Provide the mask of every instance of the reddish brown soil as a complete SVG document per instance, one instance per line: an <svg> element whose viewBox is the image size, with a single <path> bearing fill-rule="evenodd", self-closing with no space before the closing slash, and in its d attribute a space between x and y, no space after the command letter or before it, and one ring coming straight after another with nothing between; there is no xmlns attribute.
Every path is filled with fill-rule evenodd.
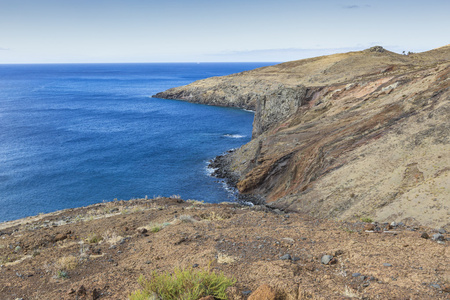
<svg viewBox="0 0 450 300"><path fill-rule="evenodd" d="M448 241L438 242L420 237L424 231L432 236L435 232L427 228L410 227L406 224L384 231L385 224L374 228L380 232L367 232L372 226L362 222L352 223L315 219L303 215L270 210L263 206L245 207L233 204L209 205L175 199L162 198L150 200L137 200L106 203L0 224L0 299L126 299L131 292L139 288L137 278L142 274L148 277L154 271L171 271L176 267L213 268L237 279L236 287L229 292L232 299L245 299L261 285L266 284L276 292L278 299L361 299L450 299L450 261ZM321 264L321 257L327 254L334 256L330 265ZM151 232L151 227L166 224L159 232ZM280 259L288 253L291 259ZM104 238L99 243L94 236Z"/></svg>

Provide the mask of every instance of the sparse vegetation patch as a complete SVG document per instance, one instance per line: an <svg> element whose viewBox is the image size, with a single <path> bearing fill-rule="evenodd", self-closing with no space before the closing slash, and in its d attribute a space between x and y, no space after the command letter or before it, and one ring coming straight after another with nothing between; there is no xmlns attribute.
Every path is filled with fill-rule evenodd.
<svg viewBox="0 0 450 300"><path fill-rule="evenodd" d="M99 235L95 233L93 233L89 235L86 240L88 243L93 244L98 243L103 239L102 236Z"/></svg>
<svg viewBox="0 0 450 300"><path fill-rule="evenodd" d="M149 281L142 275L137 279L142 289L131 294L129 300L139 300L150 299L153 295L160 299L168 300L175 299L179 299L194 300L211 295L216 299L227 299L226 289L234 284L236 280L228 278L222 273L217 274L209 269L196 271L191 268L177 269L171 274L167 272L160 274L154 271Z"/></svg>
<svg viewBox="0 0 450 300"><path fill-rule="evenodd" d="M367 223L372 223L373 221L373 219L369 217L365 217L361 218L361 221Z"/></svg>
<svg viewBox="0 0 450 300"><path fill-rule="evenodd" d="M162 228L162 227L158 225L155 225L151 227L150 230L150 231L154 233L159 232Z"/></svg>

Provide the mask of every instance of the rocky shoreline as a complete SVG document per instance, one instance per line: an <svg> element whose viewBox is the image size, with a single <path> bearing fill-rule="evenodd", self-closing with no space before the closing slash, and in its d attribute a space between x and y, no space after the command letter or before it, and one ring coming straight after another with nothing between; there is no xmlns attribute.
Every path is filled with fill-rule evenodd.
<svg viewBox="0 0 450 300"><path fill-rule="evenodd" d="M231 167L232 159L231 155L237 150L231 149L225 153L217 156L213 159L209 161L208 168L215 170L210 175L224 181L227 187L228 187L234 191L236 202L241 204L248 205L250 204L255 205L265 205L265 200L261 196L253 195L248 195L239 193L237 186L240 177L237 173L232 171Z"/></svg>

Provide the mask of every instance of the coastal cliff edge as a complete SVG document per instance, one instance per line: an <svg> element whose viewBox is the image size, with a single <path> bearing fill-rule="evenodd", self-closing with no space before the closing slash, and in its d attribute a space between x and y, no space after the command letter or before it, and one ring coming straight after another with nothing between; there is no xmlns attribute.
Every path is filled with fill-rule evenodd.
<svg viewBox="0 0 450 300"><path fill-rule="evenodd" d="M173 88L153 96L158 98L177 99L206 104L244 108L255 110L252 141L226 156L225 173L235 178L236 185L242 195L250 195L266 201L267 205L287 211L305 212L313 216L351 220L367 217L380 221L413 220L421 224L435 227L448 225L450 221L450 125L450 45L426 52L401 55L377 46L366 50L319 57L283 63L227 76L209 78L181 87Z"/></svg>

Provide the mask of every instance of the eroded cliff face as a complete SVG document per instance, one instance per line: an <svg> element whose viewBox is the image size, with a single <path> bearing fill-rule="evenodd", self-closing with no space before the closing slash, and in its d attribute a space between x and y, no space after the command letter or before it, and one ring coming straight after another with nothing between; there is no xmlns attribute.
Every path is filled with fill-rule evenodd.
<svg viewBox="0 0 450 300"><path fill-rule="evenodd" d="M240 74L232 75L229 77L217 77L199 81L185 87L178 87L159 93L154 96L160 98L185 100L191 102L212 105L242 108L255 111L256 115L253 130L253 137L257 136L268 129L273 124L275 124L294 114L301 105L305 97L307 90L303 85L291 86L275 81L254 78L250 74L250 77L242 76L245 72Z"/></svg>
<svg viewBox="0 0 450 300"><path fill-rule="evenodd" d="M347 219L371 217L380 221L411 219L428 226L443 226L450 222L450 46L407 56L397 54L378 48L357 52L327 56L282 64L224 77L208 79L158 94L157 97L183 99L203 103L256 109L252 141L232 154L229 169L239 177L238 188L241 193L259 195L265 198L269 205L283 209L307 212L315 216Z"/></svg>

